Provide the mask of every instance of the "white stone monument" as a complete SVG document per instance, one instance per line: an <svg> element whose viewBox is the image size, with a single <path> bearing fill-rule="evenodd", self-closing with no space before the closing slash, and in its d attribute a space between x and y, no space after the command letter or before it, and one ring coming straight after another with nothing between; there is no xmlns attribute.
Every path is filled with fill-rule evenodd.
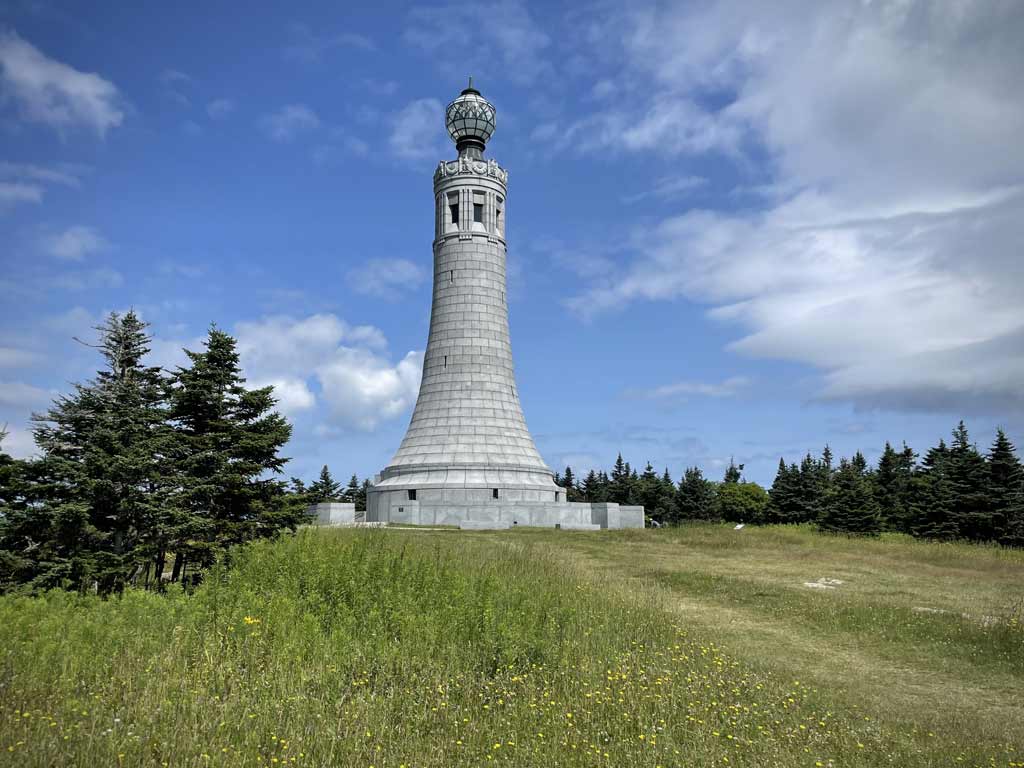
<svg viewBox="0 0 1024 768"><path fill-rule="evenodd" d="M583 529L594 527L644 527L643 508L568 502L537 450L524 420L515 381L509 331L506 279L506 213L508 172L482 153L496 126L494 107L469 82L469 86L446 109L446 125L459 153L456 160L440 162L434 174L435 231L433 245L433 292L430 327L419 394L407 433L389 465L376 477L368 492L366 521L461 525L474 528L538 525Z"/></svg>

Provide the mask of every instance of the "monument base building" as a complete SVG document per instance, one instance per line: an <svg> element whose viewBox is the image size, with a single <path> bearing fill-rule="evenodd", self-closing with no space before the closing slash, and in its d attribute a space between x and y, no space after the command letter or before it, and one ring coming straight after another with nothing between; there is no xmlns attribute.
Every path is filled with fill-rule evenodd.
<svg viewBox="0 0 1024 768"><path fill-rule="evenodd" d="M446 109L446 125L459 153L455 160L440 162L434 174L435 231L433 245L433 292L430 326L419 393L409 428L395 456L368 489L366 521L473 527L550 526L585 528L644 527L643 507L569 502L537 450L524 419L515 382L509 330L506 285L506 216L508 171L482 155L495 126L495 109L471 84Z"/></svg>

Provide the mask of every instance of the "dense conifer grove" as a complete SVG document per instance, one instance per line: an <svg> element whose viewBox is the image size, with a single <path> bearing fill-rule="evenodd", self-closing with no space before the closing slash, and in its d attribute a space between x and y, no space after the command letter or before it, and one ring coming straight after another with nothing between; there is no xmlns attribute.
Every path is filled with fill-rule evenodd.
<svg viewBox="0 0 1024 768"><path fill-rule="evenodd" d="M325 465L314 483L277 479L288 460L279 454L291 436L291 425L276 411L272 388L246 388L234 338L212 326L201 351L186 350L188 363L170 372L144 363L151 340L146 325L135 313L111 314L100 328L97 349L104 364L93 379L56 398L47 411L33 416L37 458L19 461L2 452L3 433L0 429L0 591L61 588L110 594L131 585L162 589L167 582L194 583L216 558L235 544L272 536L305 522L310 504L328 501L351 502L364 511L369 482L353 475L344 487ZM639 473L620 455L610 473L592 470L582 479L569 466L555 477L569 500L643 505L650 519L663 526L696 519L751 524L810 523L827 532L872 536L889 530L928 539L960 539L1024 547L1024 470L1013 445L1001 429L986 454L978 450L961 421L948 444L942 440L921 457L904 444L898 451L887 443L875 467L861 453L835 462L830 450L787 464L782 458L770 491L743 478L743 465L730 464L720 482L708 480L698 467L686 468L678 482L649 464Z"/></svg>
<svg viewBox="0 0 1024 768"><path fill-rule="evenodd" d="M1024 546L1024 469L1010 440L1001 429L987 453L982 453L970 440L967 428L962 420L953 431L950 445L942 440L921 458L905 443L898 451L887 442L876 466L870 466L861 452L836 462L827 445L819 457L806 454L798 464L780 459L777 474L769 491L742 478L743 465L729 464L720 483L706 478L698 467L686 468L677 484L666 470L659 475L649 463L641 474L619 456L611 473L592 471L580 481L569 467L555 478L571 501L613 502L644 505L649 518L664 526L695 519L751 524L814 524L824 532L875 536L884 531L901 532L915 537L942 540L959 539L1018 547Z"/></svg>
<svg viewBox="0 0 1024 768"><path fill-rule="evenodd" d="M169 372L145 363L151 340L145 323L132 311L124 315L111 314L100 328L97 347L104 365L94 379L57 398L46 412L32 416L38 458L17 461L0 451L0 590L41 590L56 587L109 594L131 585L161 588L167 581L190 583L232 545L294 529L305 517L305 499L276 478L287 460L279 454L291 435L291 425L276 411L271 387L248 389L241 374L234 338L211 326L202 351L187 351L188 365Z"/></svg>

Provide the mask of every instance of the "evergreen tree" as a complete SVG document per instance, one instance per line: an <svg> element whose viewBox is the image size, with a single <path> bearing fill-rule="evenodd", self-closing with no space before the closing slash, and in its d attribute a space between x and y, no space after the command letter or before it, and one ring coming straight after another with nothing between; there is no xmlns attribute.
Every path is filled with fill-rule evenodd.
<svg viewBox="0 0 1024 768"><path fill-rule="evenodd" d="M865 474L862 462L850 461L843 459L835 476L819 525L821 531L862 535L877 535L880 531L880 521L878 505L871 484Z"/></svg>
<svg viewBox="0 0 1024 768"><path fill-rule="evenodd" d="M619 453L610 476L607 497L607 501L625 505L631 504L633 480L633 472L628 462L624 462L621 453Z"/></svg>
<svg viewBox="0 0 1024 768"><path fill-rule="evenodd" d="M726 471L723 480L724 483L729 484L739 483L742 478L742 471L744 468L744 464L736 465L732 457L731 456L729 465Z"/></svg>
<svg viewBox="0 0 1024 768"><path fill-rule="evenodd" d="M910 502L909 507L910 533L916 537L943 540L955 539L959 532L959 527L954 515L954 504L952 487L948 477L950 453L944 441L940 440L939 445L930 449L926 454L919 469L914 474L911 481L909 494Z"/></svg>
<svg viewBox="0 0 1024 768"><path fill-rule="evenodd" d="M29 494L31 485L28 475L29 463L14 459L3 451L3 443L7 435L6 429L0 426L0 592L5 592L20 584L30 581L36 574L40 556L39 548L45 545L49 537L51 519L30 504Z"/></svg>
<svg viewBox="0 0 1024 768"><path fill-rule="evenodd" d="M808 451L800 465L797 484L799 504L795 516L794 522L805 523L818 520L824 512L827 501L827 493L829 489L831 472L823 466L823 461L815 460ZM828 457L829 465L832 457Z"/></svg>
<svg viewBox="0 0 1024 768"><path fill-rule="evenodd" d="M359 491L356 496L355 501L355 510L365 512L367 508L367 497L369 489L372 485L368 477L361 483Z"/></svg>
<svg viewBox="0 0 1024 768"><path fill-rule="evenodd" d="M183 576L186 565L210 566L218 550L241 542L272 535L282 528L293 528L303 520L285 500L284 485L271 476L280 472L287 459L278 454L291 435L291 425L274 410L272 387L247 389L242 378L234 338L212 326L202 352L185 351L191 364L177 369L171 394L173 416L183 448L179 464L186 516L178 530L172 580Z"/></svg>
<svg viewBox="0 0 1024 768"><path fill-rule="evenodd" d="M1007 437L1004 431L1000 427L988 456L989 482L988 487L990 500L993 530L1000 541L1006 540L1014 505L1018 497L1024 490L1024 470L1016 454L1014 445Z"/></svg>
<svg viewBox="0 0 1024 768"><path fill-rule="evenodd" d="M103 593L119 590L152 570L152 577L158 581L171 537L177 503L171 463L177 443L166 423L165 382L160 369L142 364L150 343L146 324L132 311L123 316L113 313L96 329L101 337L97 346L105 364L91 383L75 385L72 395L58 397L46 413L33 416L35 441L42 454L35 470L41 504L50 522L46 546L40 547L33 587L67 586L74 589L94 588Z"/></svg>
<svg viewBox="0 0 1024 768"><path fill-rule="evenodd" d="M599 473L594 470L590 470L585 478L581 487L582 499L584 501L594 503L599 503L607 500L607 489L608 481L603 472Z"/></svg>
<svg viewBox="0 0 1024 768"><path fill-rule="evenodd" d="M361 490L361 485L355 472L351 477L340 497L343 502L357 504Z"/></svg>
<svg viewBox="0 0 1024 768"><path fill-rule="evenodd" d="M766 509L765 522L774 523L783 523L800 522L803 515L803 500L801 496L800 471L796 464L786 465L784 459L780 458L776 476L769 492L769 503Z"/></svg>
<svg viewBox="0 0 1024 768"><path fill-rule="evenodd" d="M328 465L324 464L321 470L318 480L312 483L307 492L307 499L310 504L315 504L340 500L342 496L340 483L334 480L329 470Z"/></svg>
<svg viewBox="0 0 1024 768"><path fill-rule="evenodd" d="M697 467L690 467L685 469L676 493L676 512L674 516L675 521L688 520L710 520L717 519L715 504L715 484L711 481L704 478L701 470Z"/></svg>
<svg viewBox="0 0 1024 768"><path fill-rule="evenodd" d="M566 491L566 500L572 502L579 501L581 493L575 476L570 466L566 466L565 471L560 484Z"/></svg>
<svg viewBox="0 0 1024 768"><path fill-rule="evenodd" d="M952 516L957 526L959 536L976 541L991 541L997 537L993 525L992 502L988 494L990 475L985 459L970 441L966 426L962 419L954 431L948 459L948 475L953 497Z"/></svg>

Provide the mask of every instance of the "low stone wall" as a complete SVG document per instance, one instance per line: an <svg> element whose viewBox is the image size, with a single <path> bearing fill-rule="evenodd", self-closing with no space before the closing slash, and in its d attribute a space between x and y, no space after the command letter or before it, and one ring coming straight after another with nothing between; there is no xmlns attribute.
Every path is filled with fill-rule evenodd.
<svg viewBox="0 0 1024 768"><path fill-rule="evenodd" d="M328 502L311 505L307 510L307 514L314 519L314 525L350 525L355 523L355 505L351 503Z"/></svg>
<svg viewBox="0 0 1024 768"><path fill-rule="evenodd" d="M644 528L644 507L622 506L612 503L600 503L512 500L504 498L492 499L479 494L457 497L446 492L447 498L427 492L417 493L417 499L410 499L407 491L375 491L371 488L368 494L366 521L373 521L425 525L460 525L465 521L513 526L560 527L588 530L595 526L602 528Z"/></svg>

